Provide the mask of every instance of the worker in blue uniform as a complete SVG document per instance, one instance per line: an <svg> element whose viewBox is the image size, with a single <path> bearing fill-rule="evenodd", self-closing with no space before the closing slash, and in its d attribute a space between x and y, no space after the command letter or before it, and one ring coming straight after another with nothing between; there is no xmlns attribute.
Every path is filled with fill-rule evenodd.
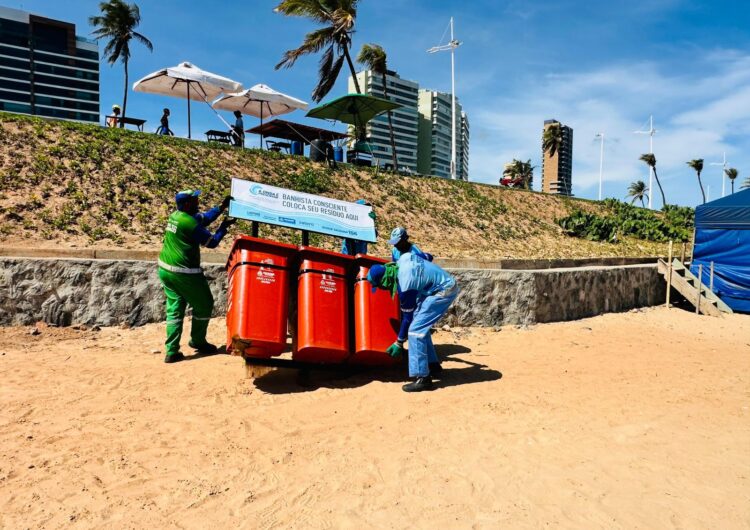
<svg viewBox="0 0 750 530"><path fill-rule="evenodd" d="M430 254L422 251L416 244L409 241L409 236L407 230L403 227L396 227L391 233L388 243L393 246L391 253L392 262L397 262L401 255L405 253L412 252L420 256L428 261L433 261L433 256Z"/></svg>
<svg viewBox="0 0 750 530"><path fill-rule="evenodd" d="M403 344L408 338L409 346L408 356L409 376L415 380L403 386L405 392L416 392L434 389L431 374L435 374L442 370L431 337L431 328L447 311L458 294L459 290L454 277L435 264L426 260L414 252L406 252L400 256L397 262L384 265L376 264L370 269L367 278L373 287L373 292L378 288L385 289L394 294L398 292L402 315L401 324L397 339L386 351L391 357L401 357L404 352Z"/></svg>

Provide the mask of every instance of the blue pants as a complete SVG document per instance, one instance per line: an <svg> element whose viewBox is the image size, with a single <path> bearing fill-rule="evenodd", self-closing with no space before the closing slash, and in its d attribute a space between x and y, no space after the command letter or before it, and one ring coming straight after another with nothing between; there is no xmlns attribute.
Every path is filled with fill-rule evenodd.
<svg viewBox="0 0 750 530"><path fill-rule="evenodd" d="M408 332L408 340L409 346L408 351L409 377L423 377L429 375L429 363L439 362L431 337L430 328L438 322L447 311L459 292L458 285L446 290L427 297L418 306Z"/></svg>

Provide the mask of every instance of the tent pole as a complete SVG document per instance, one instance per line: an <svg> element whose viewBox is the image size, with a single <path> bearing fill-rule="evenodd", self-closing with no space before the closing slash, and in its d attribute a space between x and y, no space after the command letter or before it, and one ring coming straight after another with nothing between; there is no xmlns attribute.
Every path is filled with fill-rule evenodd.
<svg viewBox="0 0 750 530"><path fill-rule="evenodd" d="M191 139L191 124L190 103L190 83L188 80L187 85L187 94L188 116L188 138Z"/></svg>
<svg viewBox="0 0 750 530"><path fill-rule="evenodd" d="M260 148L262 151L263 147L263 134L262 130L263 122L263 104L261 101L260 112L260 123L261 127L260 136Z"/></svg>

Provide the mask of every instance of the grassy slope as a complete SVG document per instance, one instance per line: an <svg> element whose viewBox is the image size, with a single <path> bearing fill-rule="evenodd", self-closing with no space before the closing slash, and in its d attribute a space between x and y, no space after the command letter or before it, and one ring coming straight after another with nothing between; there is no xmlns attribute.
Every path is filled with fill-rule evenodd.
<svg viewBox="0 0 750 530"><path fill-rule="evenodd" d="M344 165L335 171L300 157L285 156L253 149L238 150L226 146L63 122L50 122L22 116L0 113L0 242L7 246L74 247L157 249L175 190L194 187L202 189L208 203L216 203L229 189L231 175L288 188L352 201L364 197L374 204L382 236L398 225L408 226L413 240L437 256L490 258L513 257L543 258L636 255L651 255L663 251L663 245L630 239L619 244L597 243L565 236L554 221L575 207L592 212L601 208L593 202L434 178L402 177L369 169L355 169ZM262 226L260 235L298 243L299 237L294 231ZM329 249L337 245L333 238L313 236L312 243ZM387 254L387 246L381 241L371 253ZM232 230L237 233L249 231L247 224L239 223ZM231 245L229 237L221 248Z"/></svg>

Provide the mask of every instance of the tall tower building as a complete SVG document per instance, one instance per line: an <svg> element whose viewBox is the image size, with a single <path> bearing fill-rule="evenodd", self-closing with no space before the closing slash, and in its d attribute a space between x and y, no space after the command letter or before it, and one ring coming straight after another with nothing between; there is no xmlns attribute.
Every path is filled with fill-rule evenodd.
<svg viewBox="0 0 750 530"><path fill-rule="evenodd" d="M428 90L419 90L419 152L418 169L419 173L447 178L451 177L450 165L452 136L451 131L452 117L451 94ZM469 132L469 121L457 99L456 104L456 174L458 179L468 180Z"/></svg>
<svg viewBox="0 0 750 530"><path fill-rule="evenodd" d="M544 122L543 134L552 124L559 124L562 134L562 144L552 157L543 149L542 160L542 192L570 196L572 196L572 164L573 142L573 132L572 128L561 124L557 120L551 119Z"/></svg>
<svg viewBox="0 0 750 530"><path fill-rule="evenodd" d="M386 75L386 84L388 92L388 99L403 106L392 111L392 119L398 164L400 169L406 169L413 172L417 172L418 104L418 83L403 79L395 71L388 71ZM376 117L367 124L367 141L371 144L374 156L380 165L390 164L392 160L390 134L387 112ZM365 93L376 97L385 98L382 81L382 76L371 71L367 70L358 73L357 77L361 90ZM349 76L349 93L356 93L353 79Z"/></svg>

